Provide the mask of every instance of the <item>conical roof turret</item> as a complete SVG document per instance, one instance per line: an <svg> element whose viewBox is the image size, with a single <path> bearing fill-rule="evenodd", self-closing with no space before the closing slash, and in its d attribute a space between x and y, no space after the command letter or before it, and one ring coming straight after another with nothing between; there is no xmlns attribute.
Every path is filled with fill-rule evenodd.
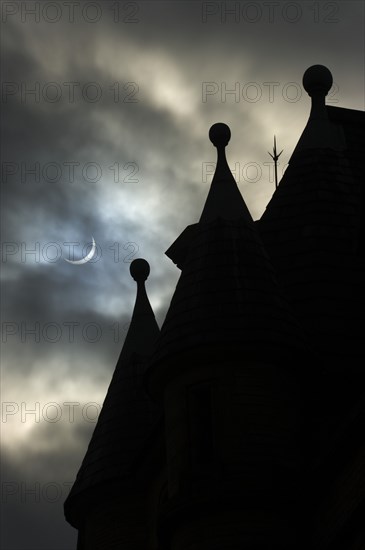
<svg viewBox="0 0 365 550"><path fill-rule="evenodd" d="M220 123L210 128L210 138L217 148L218 156L216 169L200 221L188 227L168 250L166 254L183 270L164 322L148 374L150 380L158 369L157 365L167 360L167 369L183 368L183 357L224 357L240 355L242 361L262 360L277 361L287 359L302 345L302 337L285 301L281 295L274 271L251 216L228 166L224 151L230 135L229 127Z"/></svg>
<svg viewBox="0 0 365 550"><path fill-rule="evenodd" d="M136 259L131 263L130 272L137 284L137 294L130 326L92 437L75 482L65 503L65 518L74 526L78 528L88 506L92 506L93 502L100 504L103 498L108 498L122 487L130 487L133 482L131 472L134 463L151 431L160 419L162 413L158 405L152 402L145 390L143 380L148 360L160 331L146 292L145 283L150 271L149 263L143 259Z"/></svg>
<svg viewBox="0 0 365 550"><path fill-rule="evenodd" d="M260 220L256 224L285 291L286 296L299 321L306 331L312 346L319 352L324 351L326 358L332 349L334 364L340 352L347 354L354 346L352 336L361 322L363 307L359 308L359 297L362 291L361 270L357 267L356 250L360 247L361 229L361 206L362 202L360 181L357 169L361 148L361 141L353 143L364 131L360 130L363 113L336 107L326 107L325 99L333 80L329 69L321 65L313 65L306 70L303 77L303 85L311 99L311 108L308 121L290 159L289 164L280 183Z"/></svg>

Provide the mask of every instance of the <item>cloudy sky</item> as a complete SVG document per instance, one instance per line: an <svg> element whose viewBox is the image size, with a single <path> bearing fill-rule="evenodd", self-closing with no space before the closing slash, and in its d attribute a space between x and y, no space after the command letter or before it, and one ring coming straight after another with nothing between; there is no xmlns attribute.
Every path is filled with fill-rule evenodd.
<svg viewBox="0 0 365 550"><path fill-rule="evenodd" d="M208 138L209 127L216 122L226 122L233 133L226 155L254 220L260 217L275 188L269 154L276 133L279 149L284 149L279 167L280 176L306 123L311 103L301 84L302 74L311 64L324 64L332 71L334 82L327 104L364 110L364 5L362 1L330 2L221 2L179 1L117 2L2 2L1 44L2 66L2 364L2 549L7 550L74 550L77 533L64 520L62 506L84 454L126 333L135 297L135 284L128 272L133 258L145 257L152 267L147 289L158 321L161 326L180 272L163 253L186 226L199 220L215 163L215 150ZM93 237L98 245L94 259L82 266L64 261L87 255Z"/></svg>

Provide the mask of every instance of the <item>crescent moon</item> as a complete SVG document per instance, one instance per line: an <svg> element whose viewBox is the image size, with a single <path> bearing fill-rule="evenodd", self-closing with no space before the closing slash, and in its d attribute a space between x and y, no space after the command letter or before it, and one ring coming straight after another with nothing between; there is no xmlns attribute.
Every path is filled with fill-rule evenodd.
<svg viewBox="0 0 365 550"><path fill-rule="evenodd" d="M96 249L96 244L94 239L92 236L92 246L90 252L83 258L79 260L70 260L66 258L65 259L67 262L73 264L77 265L81 265L86 263L90 261L93 257L95 253Z"/></svg>

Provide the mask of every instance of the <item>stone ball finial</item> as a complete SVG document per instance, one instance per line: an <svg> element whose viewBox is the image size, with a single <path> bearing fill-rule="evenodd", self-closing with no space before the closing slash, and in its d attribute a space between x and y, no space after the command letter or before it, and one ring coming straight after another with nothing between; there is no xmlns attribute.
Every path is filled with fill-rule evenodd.
<svg viewBox="0 0 365 550"><path fill-rule="evenodd" d="M321 92L326 96L333 83L333 78L331 73L329 69L322 65L313 65L308 68L305 72L303 76L303 85L305 89L309 96L311 96L317 92Z"/></svg>
<svg viewBox="0 0 365 550"><path fill-rule="evenodd" d="M216 123L211 126L209 133L209 138L215 147L225 147L229 141L231 136L231 132L229 126L224 123Z"/></svg>
<svg viewBox="0 0 365 550"><path fill-rule="evenodd" d="M144 259L136 259L131 262L130 267L130 273L132 277L137 283L142 282L143 282L148 278L150 271L150 266L148 262Z"/></svg>

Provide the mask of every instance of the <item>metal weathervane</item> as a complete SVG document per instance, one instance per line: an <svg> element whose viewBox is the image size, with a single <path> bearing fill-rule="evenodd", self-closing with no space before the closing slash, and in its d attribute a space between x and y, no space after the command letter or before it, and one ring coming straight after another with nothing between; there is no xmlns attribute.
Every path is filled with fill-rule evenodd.
<svg viewBox="0 0 365 550"><path fill-rule="evenodd" d="M279 154L277 154L276 143L276 137L274 134L274 142L273 153L272 155L269 151L268 154L270 155L274 162L275 172L275 188L279 187L278 186L277 171L277 162L279 157L283 151L282 149Z"/></svg>

